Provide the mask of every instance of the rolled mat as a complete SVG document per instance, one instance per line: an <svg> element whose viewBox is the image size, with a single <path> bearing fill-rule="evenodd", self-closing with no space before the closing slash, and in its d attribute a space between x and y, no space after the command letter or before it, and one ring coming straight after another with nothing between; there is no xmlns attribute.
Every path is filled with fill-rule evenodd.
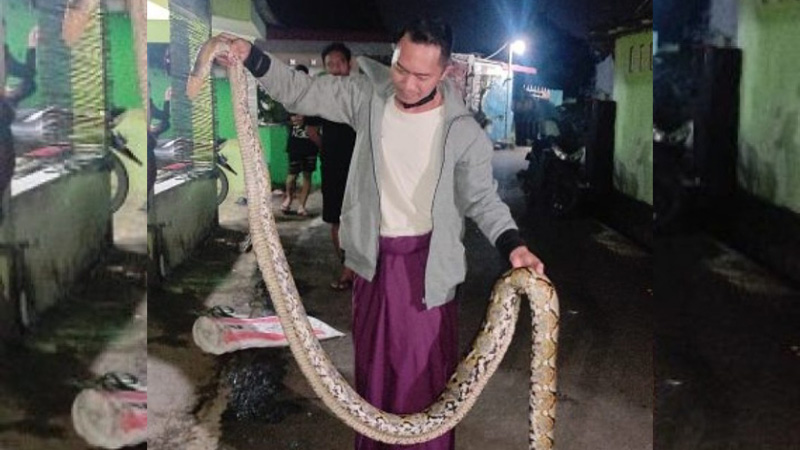
<svg viewBox="0 0 800 450"><path fill-rule="evenodd" d="M234 316L217 317L213 316L202 316L195 321L192 332L195 343L205 352L217 355L244 349L251 348L283 347L289 345L277 316L270 316L253 318ZM309 316L308 318L318 339L322 340L331 338L344 336L344 334L315 318Z"/></svg>
<svg viewBox="0 0 800 450"><path fill-rule="evenodd" d="M135 445L145 442L147 437L147 390L107 390L100 388L89 388L81 391L76 397L72 406L72 414L73 426L77 433L91 445L108 449L117 449L123 447Z"/></svg>

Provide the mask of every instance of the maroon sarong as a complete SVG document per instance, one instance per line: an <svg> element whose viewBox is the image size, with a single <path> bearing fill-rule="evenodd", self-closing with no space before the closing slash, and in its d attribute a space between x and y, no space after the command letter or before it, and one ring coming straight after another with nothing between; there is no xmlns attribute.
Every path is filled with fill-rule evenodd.
<svg viewBox="0 0 800 450"><path fill-rule="evenodd" d="M355 379L357 392L374 406L393 413L409 413L420 412L438 398L458 362L457 306L455 300L428 311L423 303L425 268L429 250L430 234L414 237L380 238L380 251L376 274L371 283L357 276L353 288L353 335L355 351ZM378 450L403 449L426 450L454 450L454 431L450 432L428 443L406 446L384 444L357 434L355 446L356 450Z"/></svg>

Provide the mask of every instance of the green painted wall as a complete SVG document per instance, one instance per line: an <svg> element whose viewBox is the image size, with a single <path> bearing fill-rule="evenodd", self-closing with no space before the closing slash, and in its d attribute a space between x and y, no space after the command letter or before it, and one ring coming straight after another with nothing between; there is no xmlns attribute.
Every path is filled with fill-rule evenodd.
<svg viewBox="0 0 800 450"><path fill-rule="evenodd" d="M621 192L634 198L652 205L653 201L653 179L652 112L653 104L652 91L653 87L652 50L653 34L650 31L621 37L615 42L614 99L617 103L617 112L615 128L615 185Z"/></svg>
<svg viewBox="0 0 800 450"><path fill-rule="evenodd" d="M170 30L169 21L161 21L147 20L147 38L148 42L163 43L168 43L170 39Z"/></svg>
<svg viewBox="0 0 800 450"><path fill-rule="evenodd" d="M259 127L259 133L265 155L265 161L269 166L273 186L285 184L288 173L288 154L286 150L289 132L287 127L283 125L271 125ZM320 186L321 182L320 164L318 158L316 171L312 175L312 185L316 187Z"/></svg>
<svg viewBox="0 0 800 450"><path fill-rule="evenodd" d="M252 5L250 0L212 0L211 5L212 15L236 20L247 21L251 20Z"/></svg>
<svg viewBox="0 0 800 450"><path fill-rule="evenodd" d="M109 93L112 105L129 109L143 107L139 94L136 67L136 58L133 49L133 35L130 18L127 14L119 13L111 13L106 16L106 28L109 58L107 68L110 79L109 84Z"/></svg>
<svg viewBox="0 0 800 450"><path fill-rule="evenodd" d="M128 110L115 130L120 133L127 139L129 148L144 164L140 166L127 158L121 158L129 174L130 189L126 202L136 205L143 205L146 199L146 163L147 159L146 136L146 119L138 86L135 52L133 50L133 32L129 15L122 13L111 13L106 16L106 28L109 58L107 65L107 69L110 79L108 83L110 102L114 107L122 107Z"/></svg>
<svg viewBox="0 0 800 450"><path fill-rule="evenodd" d="M259 134L265 154L265 161L269 166L270 174L273 185L285 183L286 178L288 174L288 155L286 151L288 140L288 127L281 125L271 125L267 126L259 127Z"/></svg>
<svg viewBox="0 0 800 450"><path fill-rule="evenodd" d="M228 142L223 153L240 176L235 178L228 172L231 189L243 190L244 183L241 168L241 159L235 127L232 108L230 85L227 79L215 78L214 83L216 101L215 108L215 117L220 138L236 139L236 142ZM286 126L276 125L259 127L259 134L265 154L265 160L268 164L273 185L285 183L288 172L288 156L286 150L288 139L288 130ZM318 160L317 169L312 175L312 185L316 187L321 185L320 165Z"/></svg>
<svg viewBox="0 0 800 450"><path fill-rule="evenodd" d="M758 0L741 0L738 42L743 51L743 68L741 92L740 127L739 180L744 189L776 205L800 212L800 123L800 58L796 58L800 37L800 2L782 2L765 6Z"/></svg>

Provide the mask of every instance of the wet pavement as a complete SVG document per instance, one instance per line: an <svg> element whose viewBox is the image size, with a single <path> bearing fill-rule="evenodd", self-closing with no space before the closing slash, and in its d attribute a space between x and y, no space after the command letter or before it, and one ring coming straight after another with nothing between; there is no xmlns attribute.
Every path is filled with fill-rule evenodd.
<svg viewBox="0 0 800 450"><path fill-rule="evenodd" d="M657 450L729 449L776 450L800 448L800 326L800 289L710 236L699 233L691 235L656 239L655 287L658 297L656 312L656 421L654 430Z"/></svg>
<svg viewBox="0 0 800 450"><path fill-rule="evenodd" d="M650 251L589 216L555 221L527 206L514 176L524 163L524 149L495 152L495 177L532 250L543 259L560 295L559 395L556 449L640 450L781 449L800 448L799 390L800 368L800 289L706 234L655 239L656 262ZM199 312L213 305L229 305L244 313L267 302L252 253L242 253L239 247L247 231L246 210L231 198L220 208L220 227L159 289L150 291L149 310L144 287L144 259L140 240L121 235L118 248L74 290L69 299L45 315L36 333L23 341L5 345L0 365L0 450L87 449L71 428L68 409L82 381L111 368L132 371L148 382L148 448L160 450L352 449L353 434L319 402L286 349L245 350L221 356L205 355L192 342L191 327ZM530 326L528 307L523 306L515 338L502 364L473 409L456 430L458 450L527 449L527 402ZM328 284L338 272L327 227L319 218L320 198L316 191L309 200L310 217L278 215L281 237L308 313L349 334L350 326L350 293L330 291ZM460 348L466 349L481 323L492 282L505 270L504 263L472 223L465 236L470 271L460 297ZM336 366L352 381L352 346L349 336L323 342ZM121 222L142 225L139 216ZM147 333L146 364L142 341ZM276 208L282 197L273 197Z"/></svg>
<svg viewBox="0 0 800 450"><path fill-rule="evenodd" d="M75 396L85 387L87 382L109 371L127 372L136 376L146 385L148 377L146 363L147 303L145 273L146 247L137 237L146 218L145 213L132 206L121 209L115 218L116 243L90 271L77 281L72 290L55 306L43 314L40 321L28 335L12 341L0 342L0 450L85 450L89 446L73 429L70 409ZM141 450L147 446L141 445L135 448Z"/></svg>
<svg viewBox="0 0 800 450"><path fill-rule="evenodd" d="M202 354L191 342L192 311L216 304L228 304L245 311L258 293L253 254L239 254L237 246L246 228L244 209L228 202L219 213L224 228L166 283L162 292L152 294L149 325L150 419L151 449L195 448L210 449L352 449L353 433L324 408L300 373L288 349L248 350L218 357ZM559 449L652 449L653 400L652 331L652 256L619 234L591 219L556 221L528 213L514 176L524 163L524 150L495 152L496 173L502 194L511 205L524 235L547 264L547 271L560 291L562 316L559 368L560 401L556 440ZM510 350L476 406L457 429L457 449L518 449L527 447L527 401L530 336L529 311L526 307ZM328 287L337 270L327 227L319 218L319 193L310 197L311 218L279 216L279 230L308 313L347 333L350 329L350 294L331 291ZM481 323L492 282L506 269L496 252L472 225L466 235L470 271L460 299L460 348L466 349ZM347 379L352 379L353 354L349 336L322 343Z"/></svg>

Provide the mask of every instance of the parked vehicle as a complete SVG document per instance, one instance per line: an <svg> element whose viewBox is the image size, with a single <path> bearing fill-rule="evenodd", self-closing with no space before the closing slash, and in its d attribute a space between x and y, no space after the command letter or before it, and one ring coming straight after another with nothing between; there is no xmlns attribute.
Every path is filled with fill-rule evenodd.
<svg viewBox="0 0 800 450"><path fill-rule="evenodd" d="M581 203L587 198L591 187L586 175L585 165L586 149L584 139L584 122L580 112L580 106L570 108L560 108L551 116L540 118L536 124L536 133L531 149L526 158L529 163L527 168L518 174L529 204L541 206L555 217L563 217L575 214L579 211Z"/></svg>
<svg viewBox="0 0 800 450"><path fill-rule="evenodd" d="M183 175L190 176L194 165L191 155L191 142L183 137L159 141L154 151L156 158L157 169L161 171L156 180L163 180ZM225 155L216 150L215 157L217 188L217 205L225 201L229 191L229 182L226 171L236 176L237 172L230 166ZM220 148L225 140L218 140L215 147Z"/></svg>

